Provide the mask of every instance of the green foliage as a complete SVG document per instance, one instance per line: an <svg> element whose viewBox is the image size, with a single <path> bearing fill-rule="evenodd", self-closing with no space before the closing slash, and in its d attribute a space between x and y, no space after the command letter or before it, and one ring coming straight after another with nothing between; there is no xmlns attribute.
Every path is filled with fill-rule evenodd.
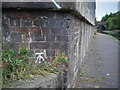
<svg viewBox="0 0 120 90"><path fill-rule="evenodd" d="M44 67L42 67L39 71L41 74L45 76L46 74L46 73L50 72L51 73L59 74L60 73L55 71L55 70L61 63L62 65L65 64L68 60L67 55L65 53L61 53L59 52L56 57L52 62L48 62L46 61L42 63L44 63Z"/></svg>
<svg viewBox="0 0 120 90"><path fill-rule="evenodd" d="M114 18L109 17L111 18L108 18L106 22L107 22L107 27L105 27L109 30L113 30L118 29L117 19L119 18L115 17L112 17Z"/></svg>
<svg viewBox="0 0 120 90"><path fill-rule="evenodd" d="M24 48L22 49L21 49L17 52L19 53L14 53L16 52L11 49L9 50L3 50L2 55L3 53L2 61L4 62L2 63L3 69L3 83L4 83L8 82L12 80L16 80L20 79L25 78L30 75L27 74L29 70L29 66L25 61L26 57L27 59L28 49Z"/></svg>
<svg viewBox="0 0 120 90"><path fill-rule="evenodd" d="M109 15L107 13L104 17L103 16L101 21L106 21L109 17Z"/></svg>
<svg viewBox="0 0 120 90"><path fill-rule="evenodd" d="M26 61L28 60L25 60L29 57L27 56L29 52L30 51L26 48L22 48L24 49L21 49L17 51L11 50L13 49L7 50L3 50L2 54L3 54L2 60L3 62L3 86L7 87L6 86L6 84L10 82L11 81L15 80L19 80L28 78L32 78L32 76L39 75L47 76L46 75L46 74L53 73L57 74L59 73L55 71L56 67L60 64L62 63L63 65L67 60L67 55L66 57L65 53L58 53L56 57L53 61L47 62L49 61L47 61L40 63L44 65L41 67L36 67L38 66L31 67Z"/></svg>
<svg viewBox="0 0 120 90"><path fill-rule="evenodd" d="M42 75L46 75L45 74L46 71L52 73L58 74L59 73L55 71L55 67L56 68L59 66L57 65L64 64L68 61L67 55L64 53L59 52L56 57L52 62L49 62L45 61L44 63L44 67L39 70L42 71Z"/></svg>
<svg viewBox="0 0 120 90"><path fill-rule="evenodd" d="M58 64L65 62L67 62L68 58L67 60L67 56L64 52L62 53L59 52L57 55L58 56L54 59L53 63Z"/></svg>
<svg viewBox="0 0 120 90"><path fill-rule="evenodd" d="M111 13L108 15L107 13L103 18L102 16L102 20L100 21L105 22L108 24L106 24L106 28L103 30L120 30L120 11L119 11L115 13Z"/></svg>

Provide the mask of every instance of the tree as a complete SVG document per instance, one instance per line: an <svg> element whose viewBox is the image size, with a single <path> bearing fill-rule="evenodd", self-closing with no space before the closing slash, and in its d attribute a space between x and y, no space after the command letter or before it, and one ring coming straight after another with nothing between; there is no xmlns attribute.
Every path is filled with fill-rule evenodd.
<svg viewBox="0 0 120 90"><path fill-rule="evenodd" d="M101 22L106 22L106 28L104 29L113 30L120 30L120 11L119 11L115 13L111 13L108 15L107 13L104 17L103 15Z"/></svg>

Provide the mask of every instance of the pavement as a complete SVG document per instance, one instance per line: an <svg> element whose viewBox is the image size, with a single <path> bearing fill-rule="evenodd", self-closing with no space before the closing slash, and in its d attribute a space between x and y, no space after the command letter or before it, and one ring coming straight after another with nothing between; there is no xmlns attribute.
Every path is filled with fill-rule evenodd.
<svg viewBox="0 0 120 90"><path fill-rule="evenodd" d="M78 77L77 82L75 86L75 88L118 88L118 57L118 47L120 44L119 45L118 40L114 39L112 36L108 36L108 35L98 33L92 41L89 47L89 50L81 65L81 70Z"/></svg>

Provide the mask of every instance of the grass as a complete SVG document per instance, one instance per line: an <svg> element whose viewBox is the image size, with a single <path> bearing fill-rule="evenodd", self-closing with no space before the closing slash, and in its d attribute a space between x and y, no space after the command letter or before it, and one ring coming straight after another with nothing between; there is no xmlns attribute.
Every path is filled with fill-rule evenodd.
<svg viewBox="0 0 120 90"><path fill-rule="evenodd" d="M96 39L97 32L94 32L93 39L96 40L97 38Z"/></svg>
<svg viewBox="0 0 120 90"><path fill-rule="evenodd" d="M41 75L45 76L50 73L51 73L59 74L60 73L55 71L55 70L58 65L63 64L67 62L67 55L64 53L59 52L54 60L50 62L47 61L40 63L43 64L43 68L42 66L41 68L36 66L32 67L30 66L28 62L26 62L27 57L28 58L27 54L28 56L29 50L26 48L24 48L19 50L18 49L17 53L11 49L9 50L3 50L3 58L2 56L3 66L2 64L3 68L3 87L7 87L6 84L11 82L13 81L27 79L33 78L31 77L37 75Z"/></svg>
<svg viewBox="0 0 120 90"><path fill-rule="evenodd" d="M93 37L94 41L95 40L97 39L95 34Z"/></svg>
<svg viewBox="0 0 120 90"><path fill-rule="evenodd" d="M3 71L2 73L3 75L2 74L3 78L3 84L10 82L13 80L17 80L21 79L28 78L30 77L30 73L31 69L30 71L31 68L28 63L25 62L25 59L27 59L28 50L27 48L23 48L23 49L18 50L16 54L15 51L11 49L9 50L3 50L2 53L3 54L2 61L3 62L2 65L3 70L1 71Z"/></svg>
<svg viewBox="0 0 120 90"><path fill-rule="evenodd" d="M114 37L114 39L120 40L120 34L118 33L114 34L106 34L111 36Z"/></svg>

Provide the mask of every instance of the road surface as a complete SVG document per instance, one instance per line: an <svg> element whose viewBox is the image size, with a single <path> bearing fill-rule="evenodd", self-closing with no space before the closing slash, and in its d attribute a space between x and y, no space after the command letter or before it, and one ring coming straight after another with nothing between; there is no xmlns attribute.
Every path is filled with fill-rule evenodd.
<svg viewBox="0 0 120 90"><path fill-rule="evenodd" d="M80 73L78 77L77 84L76 82L75 88L118 88L118 45L119 47L118 41L113 38L110 36L103 34L98 33L94 39L93 40L90 46L88 53L83 61L82 66L81 64L81 69Z"/></svg>

